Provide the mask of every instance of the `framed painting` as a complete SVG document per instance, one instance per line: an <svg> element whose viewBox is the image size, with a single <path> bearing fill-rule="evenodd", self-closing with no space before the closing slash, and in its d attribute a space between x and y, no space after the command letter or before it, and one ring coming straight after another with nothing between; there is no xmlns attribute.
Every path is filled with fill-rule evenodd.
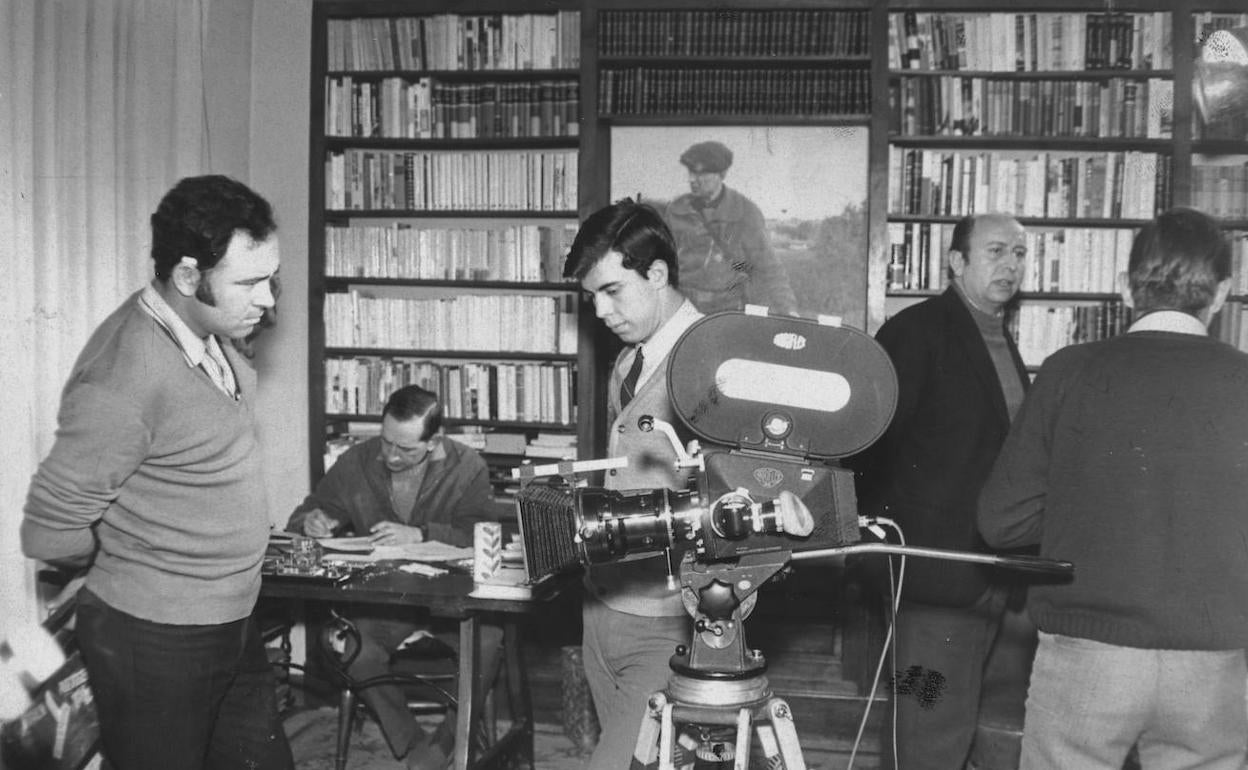
<svg viewBox="0 0 1248 770"><path fill-rule="evenodd" d="M610 199L638 198L658 209L673 232L679 257L678 279L681 290L704 312L740 309L746 304L765 305L772 313L840 316L845 324L865 329L868 262L867 216L868 132L865 127L803 126L615 126L610 131Z"/></svg>

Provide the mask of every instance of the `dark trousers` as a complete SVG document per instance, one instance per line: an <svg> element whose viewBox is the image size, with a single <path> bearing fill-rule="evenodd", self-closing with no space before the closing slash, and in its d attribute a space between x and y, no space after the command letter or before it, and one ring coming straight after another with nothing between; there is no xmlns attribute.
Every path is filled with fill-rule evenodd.
<svg viewBox="0 0 1248 770"><path fill-rule="evenodd" d="M293 770L294 763L277 709L274 676L253 618L217 625L171 625L151 622L120 612L83 588L79 595L76 631L97 708L105 755L115 770Z"/></svg>
<svg viewBox="0 0 1248 770"><path fill-rule="evenodd" d="M967 762L975 736L985 667L999 631L1008 593L1002 588L990 588L974 605L964 608L937 607L902 601L896 619L896 649L893 687L898 766L903 770L961 770ZM886 738L885 757L891 757L891 742Z"/></svg>

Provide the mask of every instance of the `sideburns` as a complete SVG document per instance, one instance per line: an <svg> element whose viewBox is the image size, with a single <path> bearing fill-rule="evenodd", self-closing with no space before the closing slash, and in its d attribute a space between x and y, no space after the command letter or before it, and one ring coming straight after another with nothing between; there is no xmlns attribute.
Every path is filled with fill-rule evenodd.
<svg viewBox="0 0 1248 770"><path fill-rule="evenodd" d="M210 307L216 307L215 295L206 274L201 272L199 281L194 296L199 302Z"/></svg>

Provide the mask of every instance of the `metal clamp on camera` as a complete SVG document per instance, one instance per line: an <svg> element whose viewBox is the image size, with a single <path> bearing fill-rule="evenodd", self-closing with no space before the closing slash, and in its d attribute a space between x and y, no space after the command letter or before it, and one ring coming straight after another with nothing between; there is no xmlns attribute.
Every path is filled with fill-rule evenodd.
<svg viewBox="0 0 1248 770"><path fill-rule="evenodd" d="M887 353L867 334L838 324L738 311L707 316L691 326L672 349L666 371L669 401L685 428L697 438L686 452L673 426L645 417L639 427L666 432L676 449L679 468L693 471L688 488L622 492L580 485L585 474L627 464L622 458L520 468L513 474L523 482L516 505L530 580L570 569L624 559L632 555L666 552L678 569L682 600L693 621L692 645L676 649L668 689L653 696L637 744L634 766L672 767L677 735L692 735L697 755L746 767L753 734L774 767L805 768L789 707L770 690L763 653L746 646L743 622L756 605L758 589L793 560L838 557L855 552L882 552L1009 564L1004 557L862 542L852 473L835 462L864 449L883 435L896 407L897 379ZM813 515L816 528L807 538L796 538L782 531L776 501L785 490L800 498ZM1019 565L1034 570L1069 571L1071 565L1033 558Z"/></svg>

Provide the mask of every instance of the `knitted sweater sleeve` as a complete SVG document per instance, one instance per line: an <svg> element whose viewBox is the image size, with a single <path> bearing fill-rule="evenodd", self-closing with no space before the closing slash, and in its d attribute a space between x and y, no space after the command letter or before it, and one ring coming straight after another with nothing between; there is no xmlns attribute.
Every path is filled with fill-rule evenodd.
<svg viewBox="0 0 1248 770"><path fill-rule="evenodd" d="M80 567L90 563L96 547L93 527L117 498L122 485L145 460L151 445L151 433L135 400L109 387L88 382L71 382L65 390L58 419L58 427L53 447L34 475L28 494L21 529L22 550L29 557L43 560L59 566Z"/></svg>

